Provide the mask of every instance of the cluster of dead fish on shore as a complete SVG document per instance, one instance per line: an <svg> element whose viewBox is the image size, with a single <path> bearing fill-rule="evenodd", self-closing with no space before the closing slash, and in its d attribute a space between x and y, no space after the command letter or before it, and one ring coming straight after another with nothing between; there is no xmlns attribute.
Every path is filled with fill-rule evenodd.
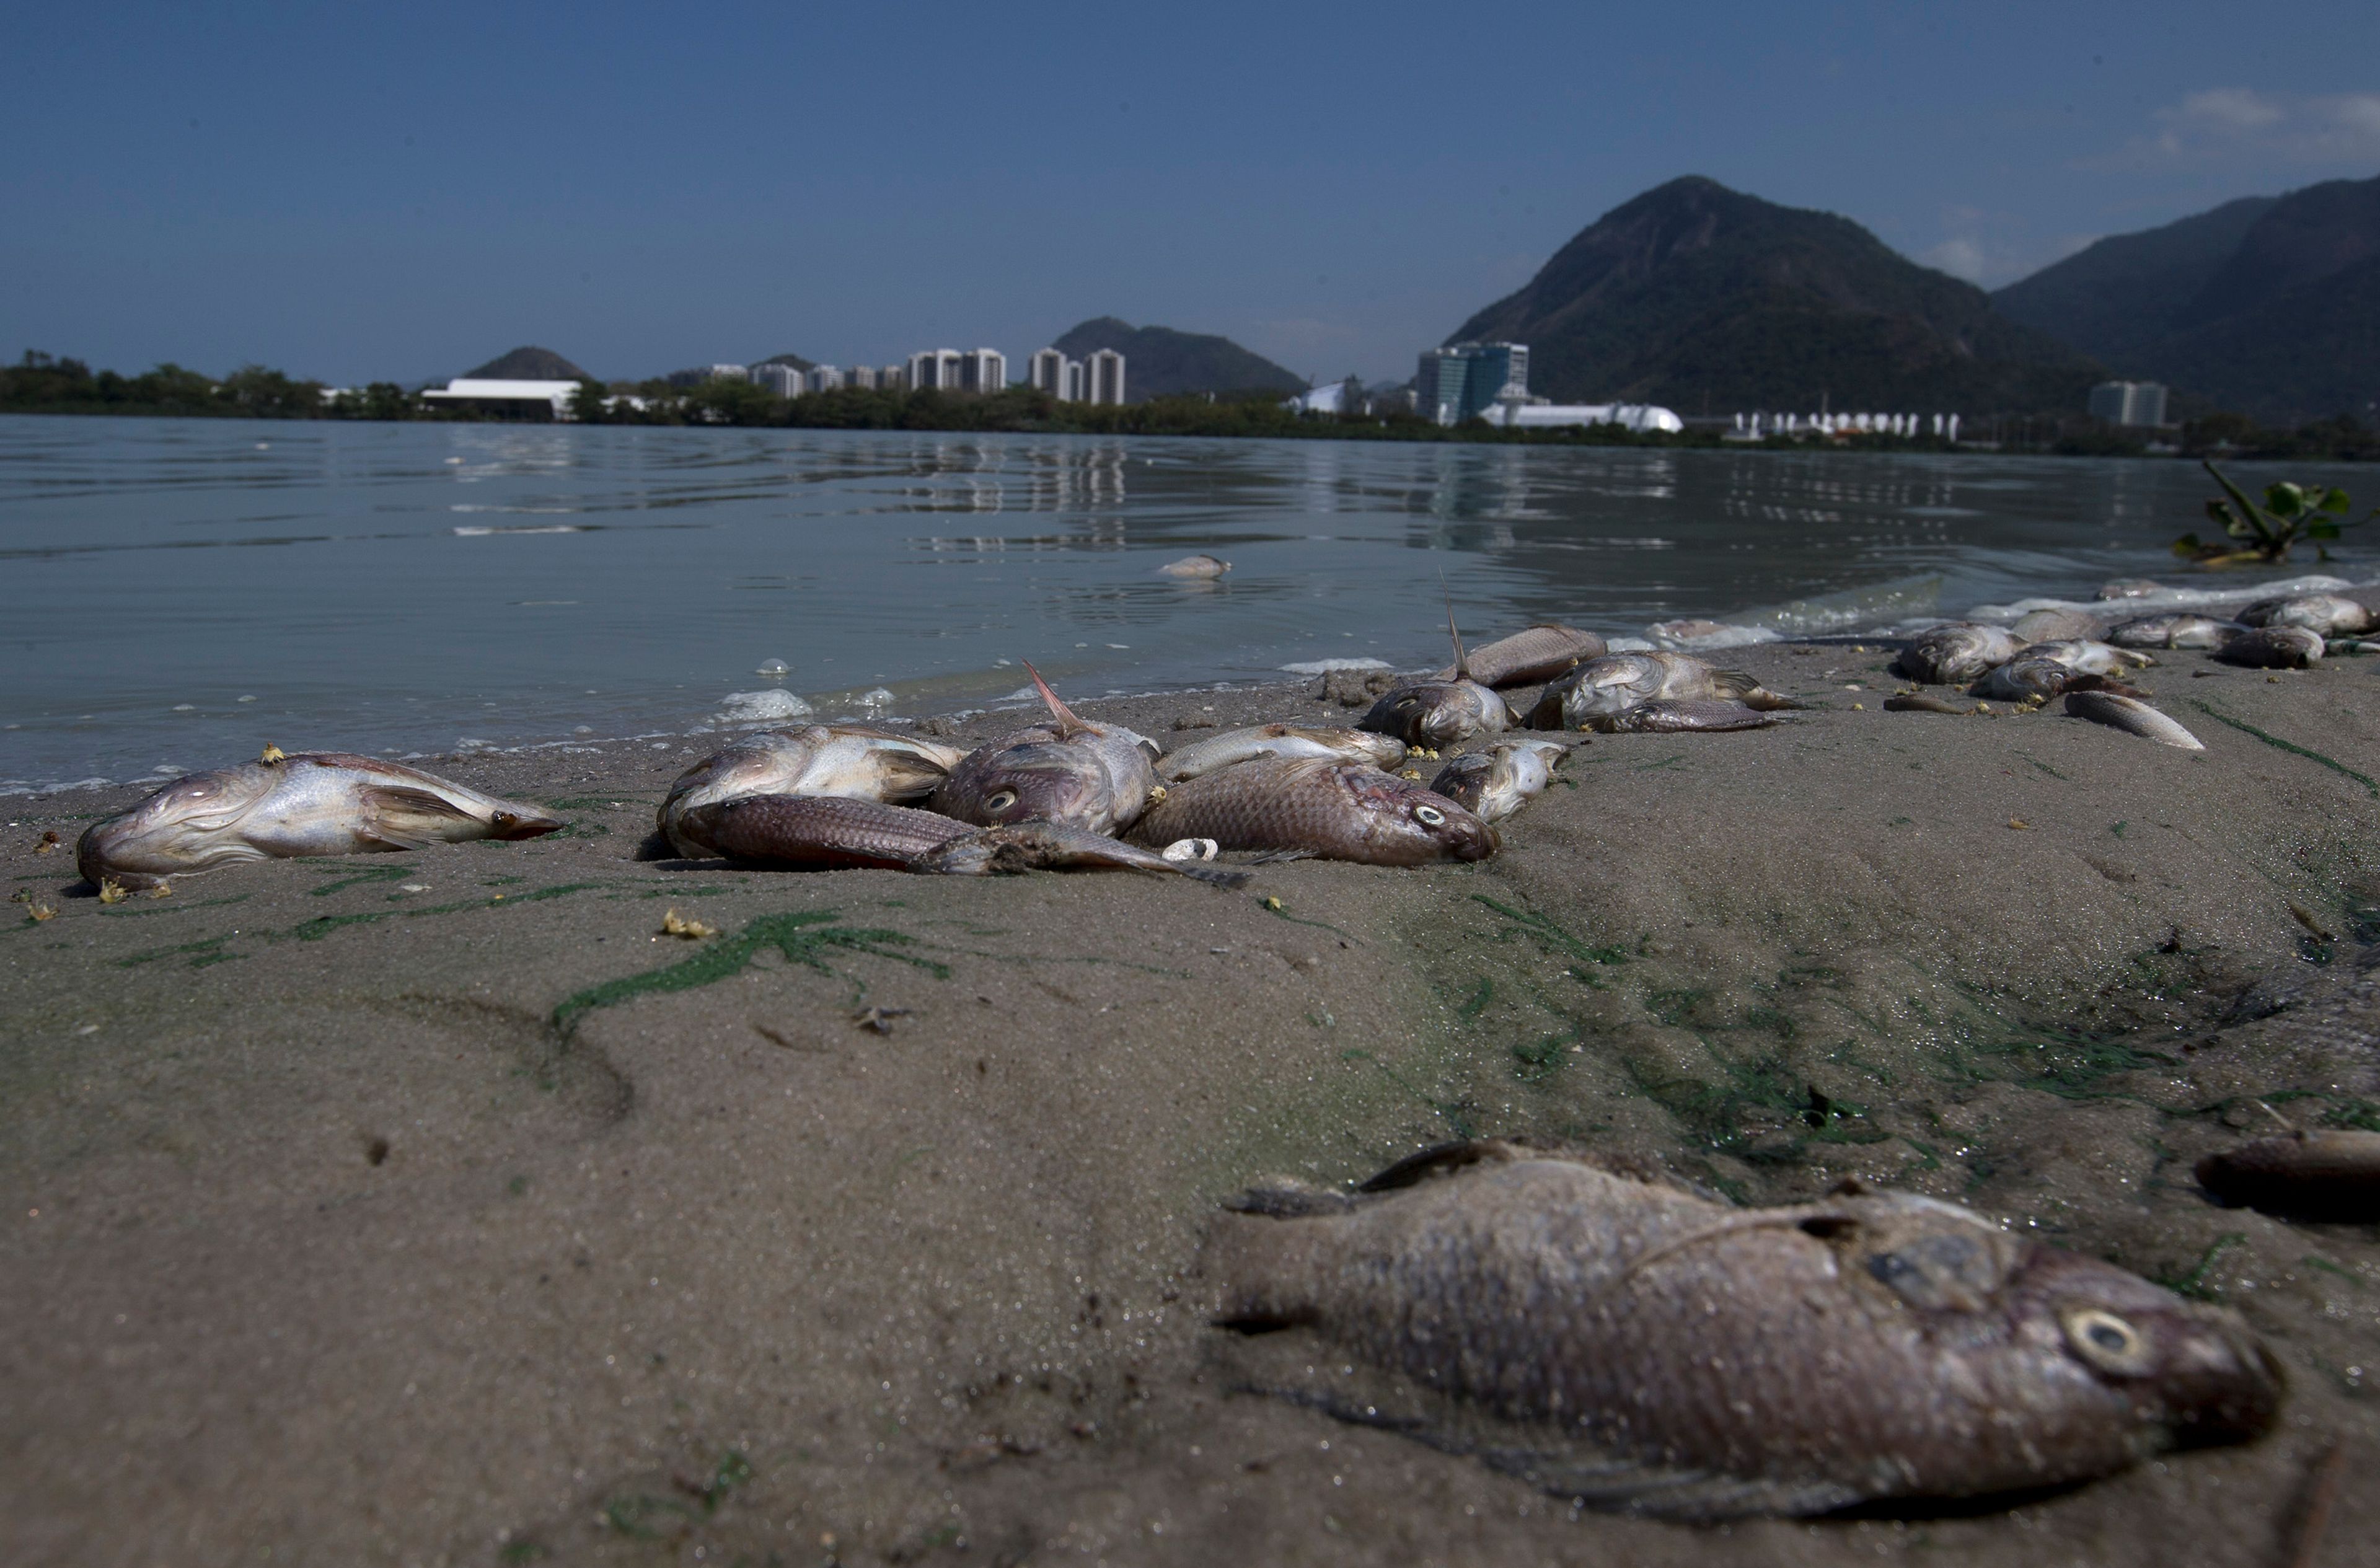
<svg viewBox="0 0 2380 1568"><path fill-rule="evenodd" d="M1463 1453L1583 1506L1691 1522L2035 1490L2098 1478L2174 1448L2252 1440L2274 1425L2286 1392L2280 1367L2234 1312L2186 1300L2126 1270L2022 1236L1963 1207L1849 1184L1804 1203L1743 1209L1656 1169L1502 1141L1426 1150L1349 1191L1277 1180L1233 1199L1208 1234L1199 1264L1214 1318L1253 1366L1234 1385ZM1684 652L1610 653L1594 634L1544 625L1483 648L1429 677L1341 688L1371 706L1356 728L1271 723L1193 738L1170 752L1120 724L1079 718L1034 674L1048 716L967 751L887 728L821 724L740 738L678 777L656 821L677 855L780 868L876 867L954 875L1075 866L1158 871L1236 886L1248 873L1213 863L1221 852L1406 866L1493 856L1502 823L1544 788L1578 732L1726 731L1764 726L1797 703ZM78 862L104 894L237 861L540 835L563 825L545 812L368 757L268 753L262 761L181 779L83 834ZM2063 695L2070 711L2179 746L2197 743L2121 681L2150 647L2203 647L2248 664L2312 662L2330 638L2362 632L2344 600L2252 606L2236 624L2168 614L2106 626L2037 615L2009 628L1957 624L1923 633L1900 654L1904 675L2023 706ZM2293 1149L2237 1149L2200 1171L2208 1189L2248 1202L2302 1175L2289 1161L2340 1164L2370 1207L2374 1150L2301 1133ZM1530 711L1517 713L1499 689L1543 683Z"/></svg>
<svg viewBox="0 0 2380 1568"><path fill-rule="evenodd" d="M1921 632L1900 650L1895 668L1918 683L1965 687L1977 704L1964 706L1920 692L1900 692L1885 700L1887 710L1961 713L1988 711L1991 699L2030 710L2062 697L2067 712L2179 748L2201 751L2204 744L2129 681L2156 661L2149 650L2203 650L2219 661L2249 668L2308 669L2333 650L2360 652L2380 648L2362 637L2380 626L2380 616L2355 601L2329 594L2311 594L2251 602L2232 621L2183 612L2129 617L2078 609L2039 609L2007 627L1970 622L1949 622Z"/></svg>

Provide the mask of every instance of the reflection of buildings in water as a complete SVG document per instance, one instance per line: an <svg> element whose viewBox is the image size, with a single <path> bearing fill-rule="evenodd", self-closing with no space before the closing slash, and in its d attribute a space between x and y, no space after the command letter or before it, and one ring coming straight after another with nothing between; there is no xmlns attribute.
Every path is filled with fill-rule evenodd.
<svg viewBox="0 0 2380 1568"><path fill-rule="evenodd" d="M1342 443L1324 441L1302 443L1300 488L1305 510L1311 513L1335 513L1346 509L1342 490L1344 482L1345 451Z"/></svg>

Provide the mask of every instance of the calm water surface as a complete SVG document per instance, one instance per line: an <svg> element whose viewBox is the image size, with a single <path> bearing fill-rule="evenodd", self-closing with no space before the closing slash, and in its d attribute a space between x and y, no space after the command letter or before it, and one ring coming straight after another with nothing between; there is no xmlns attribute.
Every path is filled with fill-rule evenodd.
<svg viewBox="0 0 2380 1568"><path fill-rule="evenodd" d="M0 790L180 772L283 748L430 752L683 735L716 722L727 694L780 688L839 713L882 687L896 715L981 704L1016 690L1028 657L1064 691L1082 695L1274 678L1283 667L1341 657L1417 664L1443 656L1441 581L1467 633L1484 638L1546 616L1622 635L1676 614L1741 618L1800 602L1804 624L1845 629L2034 594L2083 597L2111 575L2176 575L2168 542L2198 523L2207 481L2188 463L924 434L0 417ZM1234 569L1217 584L1175 583L1155 568L1195 550L1224 555ZM2292 567L2368 577L2372 552ZM2309 468L2366 501L2371 471ZM783 682L755 675L770 658L792 666Z"/></svg>

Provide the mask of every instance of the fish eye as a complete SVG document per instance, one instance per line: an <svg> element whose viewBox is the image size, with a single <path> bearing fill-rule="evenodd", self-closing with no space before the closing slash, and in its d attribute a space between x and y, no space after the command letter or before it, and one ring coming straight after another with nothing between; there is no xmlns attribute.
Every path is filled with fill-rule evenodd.
<svg viewBox="0 0 2380 1568"><path fill-rule="evenodd" d="M1416 820L1427 826L1435 826L1442 824L1446 820L1443 812L1435 807L1425 805L1415 807L1415 815Z"/></svg>
<svg viewBox="0 0 2380 1568"><path fill-rule="evenodd" d="M2125 1319L2100 1308L2075 1308L2062 1315L2062 1325L2070 1346L2084 1360L2106 1372L2134 1377L2148 1370L2147 1343L2139 1330Z"/></svg>
<svg viewBox="0 0 2380 1568"><path fill-rule="evenodd" d="M989 808L995 811L1006 810L1018 801L1018 793L1013 789L1002 789L987 798L986 804Z"/></svg>

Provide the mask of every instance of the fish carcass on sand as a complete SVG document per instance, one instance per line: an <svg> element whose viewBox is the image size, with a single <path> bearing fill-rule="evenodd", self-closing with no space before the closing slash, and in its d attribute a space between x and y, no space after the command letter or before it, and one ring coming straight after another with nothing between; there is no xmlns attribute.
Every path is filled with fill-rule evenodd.
<svg viewBox="0 0 2380 1568"><path fill-rule="evenodd" d="M1394 737L1354 729L1272 723L1227 731L1184 746L1163 756L1156 766L1160 778L1170 786L1223 768L1259 759L1311 757L1359 762L1389 771L1402 766L1406 759L1407 746Z"/></svg>
<svg viewBox="0 0 2380 1568"><path fill-rule="evenodd" d="M2240 611L2239 621L2249 627L2301 626L2324 637L2358 636L2380 628L2380 618L2361 602L2336 595L2317 594L2260 601Z"/></svg>
<svg viewBox="0 0 2380 1568"><path fill-rule="evenodd" d="M1597 634L1555 624L1540 624L1469 651L1464 662L1470 679L1493 688L1538 683L1553 677L1582 662L1606 654L1606 641ZM1451 666L1432 677L1440 682L1463 678L1464 669Z"/></svg>
<svg viewBox="0 0 2380 1568"><path fill-rule="evenodd" d="M1765 689L1748 674L1717 668L1691 654L1668 651L1606 655L1577 666L1544 688L1528 717L1526 727L1542 730L1567 730L1595 727L1593 721L1618 718L1631 710L1654 701L1720 701L1764 711L1801 708L1801 703Z"/></svg>
<svg viewBox="0 0 2380 1568"><path fill-rule="evenodd" d="M1657 699L1615 713L1589 717L1580 728L1607 734L1722 732L1774 727L1782 722L1774 711L1758 710L1739 701L1720 699Z"/></svg>
<svg viewBox="0 0 2380 1568"><path fill-rule="evenodd" d="M2193 1171L2201 1185L2222 1200L2279 1214L2367 1223L2380 1222L2380 1132L2354 1129L2297 1130L2286 1136L2255 1139L2204 1156Z"/></svg>
<svg viewBox="0 0 2380 1568"><path fill-rule="evenodd" d="M1410 747L1432 749L1461 745L1482 734L1498 734L1512 727L1515 716L1506 700L1474 676L1449 608L1448 627L1455 659L1451 676L1397 685L1378 699L1358 723L1360 729L1397 737Z"/></svg>
<svg viewBox="0 0 2380 1568"><path fill-rule="evenodd" d="M2177 1446L2252 1439L2272 1425L2284 1393L2280 1368L2234 1312L2195 1304L2105 1262L2012 1234L1968 1209L1922 1197L1846 1186L1803 1205L1745 1210L1592 1161L1491 1143L1434 1150L1390 1167L1353 1197L1290 1182L1249 1192L1212 1226L1202 1258L1221 1324L1249 1331L1308 1329L1363 1374L1276 1391L1348 1419L1405 1431L1593 1507L1687 1520L1819 1513L1874 1499L1966 1497L2084 1481ZM1296 1364L1327 1362L1295 1340L1281 1355Z"/></svg>
<svg viewBox="0 0 2380 1568"><path fill-rule="evenodd" d="M2309 668L2321 660L2326 649L2324 636L2309 628L2296 626L2273 626L2241 632L2225 640L2216 650L2213 656L2221 662L2256 668Z"/></svg>
<svg viewBox="0 0 2380 1568"><path fill-rule="evenodd" d="M1926 629L1912 639L1897 657L1894 667L1898 673L1921 683L1964 685L2016 657L2024 645L2003 627L1965 623L1951 623Z"/></svg>
<svg viewBox="0 0 2380 1568"><path fill-rule="evenodd" d="M2147 653L2080 638L2036 643L2026 647L2017 658L1985 674L1968 689L1973 696L2014 701L2048 699L2071 687L2124 675L2156 662Z"/></svg>
<svg viewBox="0 0 2380 1568"><path fill-rule="evenodd" d="M2172 613L2139 618L2122 623L2109 630L2106 641L2121 648L2216 649L2246 628L2240 624L2187 613Z"/></svg>
<svg viewBox="0 0 2380 1568"><path fill-rule="evenodd" d="M1482 860L1500 846L1496 831L1464 808L1414 783L1359 764L1318 759L1257 760L1220 771L1173 788L1129 831L1134 843L1160 847L1184 838L1212 838L1225 850L1278 851L1381 865L1409 866L1441 860Z"/></svg>
<svg viewBox="0 0 2380 1568"><path fill-rule="evenodd" d="M2064 698L2067 713L2104 724L2180 749L2201 751L2204 746L2180 723L2153 706L2131 696L2105 690L2069 691Z"/></svg>
<svg viewBox="0 0 2380 1568"><path fill-rule="evenodd" d="M222 866L278 857L405 850L476 839L524 840L554 832L564 823L534 806L496 798L433 775L382 760L336 753L271 754L277 760L186 775L166 784L128 810L91 825L78 842L78 867L94 885L108 878L132 890Z"/></svg>
<svg viewBox="0 0 2380 1568"><path fill-rule="evenodd" d="M1183 875L1227 888L1243 885L1249 874L1176 861L1093 833L1037 820L979 830L936 813L857 798L828 796L747 796L694 808L686 813L687 829L729 859L809 869L874 868L941 874L983 875L1077 867L1110 868Z"/></svg>
<svg viewBox="0 0 2380 1568"><path fill-rule="evenodd" d="M1484 752L1465 753L1448 761L1430 783L1430 790L1461 805L1489 824L1503 821L1551 784L1552 771L1569 752L1567 743L1525 739L1498 743Z"/></svg>
<svg viewBox="0 0 2380 1568"><path fill-rule="evenodd" d="M680 854L698 857L712 851L685 831L684 814L697 807L741 796L771 794L844 796L897 803L925 798L964 756L958 749L884 729L857 725L812 725L795 730L747 736L689 768L675 780L657 813L657 825Z"/></svg>
<svg viewBox="0 0 2380 1568"><path fill-rule="evenodd" d="M1052 716L1049 722L1029 726L967 753L932 794L931 808L964 822L990 827L1036 819L1103 835L1120 831L1138 818L1160 789L1153 764L1159 751L1155 743L1123 726L1082 720L1069 711L1028 662L1026 667Z"/></svg>

